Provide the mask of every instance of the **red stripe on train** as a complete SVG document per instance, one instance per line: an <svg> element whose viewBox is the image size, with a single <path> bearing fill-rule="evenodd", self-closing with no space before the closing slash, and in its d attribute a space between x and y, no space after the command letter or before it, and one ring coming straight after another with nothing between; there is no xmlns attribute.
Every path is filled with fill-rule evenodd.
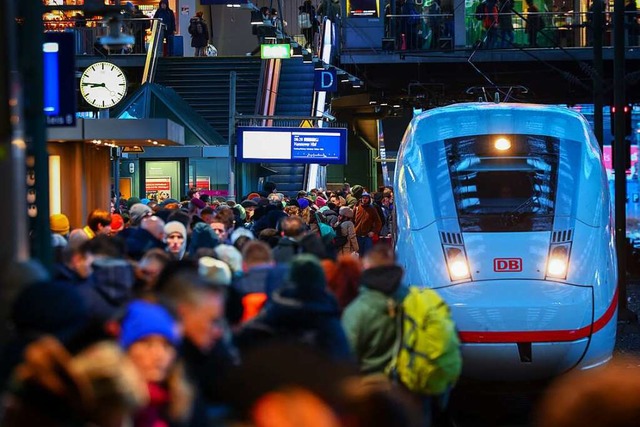
<svg viewBox="0 0 640 427"><path fill-rule="evenodd" d="M534 331L486 331L482 332L470 331L460 331L459 334L461 342L466 343L505 343L528 342L560 342L575 341L584 338L601 330L610 322L617 309L618 293L617 287L610 305L602 316L592 324L573 330L556 330Z"/></svg>

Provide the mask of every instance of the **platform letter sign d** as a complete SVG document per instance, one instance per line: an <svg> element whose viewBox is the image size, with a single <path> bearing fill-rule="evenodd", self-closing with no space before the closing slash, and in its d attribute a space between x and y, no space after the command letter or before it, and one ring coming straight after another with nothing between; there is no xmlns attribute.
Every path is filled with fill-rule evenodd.
<svg viewBox="0 0 640 427"><path fill-rule="evenodd" d="M335 92L337 91L337 74L336 69L332 68L330 69L325 69L315 70L314 90L318 91Z"/></svg>

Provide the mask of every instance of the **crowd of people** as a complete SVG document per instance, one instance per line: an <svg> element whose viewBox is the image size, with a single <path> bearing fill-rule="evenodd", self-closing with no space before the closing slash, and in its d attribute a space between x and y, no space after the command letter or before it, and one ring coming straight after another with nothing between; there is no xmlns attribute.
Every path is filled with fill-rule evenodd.
<svg viewBox="0 0 640 427"><path fill-rule="evenodd" d="M182 202L170 198L160 203L134 197L117 201L112 212L95 208L90 214L84 227L72 230L65 214L51 215L50 224L57 261L53 273L19 275L22 284L11 305L11 336L0 352L0 381L6 394L0 424L7 426L246 426L347 427L451 425L447 407L448 392L437 395L416 394L390 377L388 369L398 342L397 316L399 304L410 289L402 282L403 270L396 262L390 238L394 225L392 188L382 187L372 194L360 185L346 185L340 191L302 190L294 197L286 197L267 182L265 191L248 194L241 203L210 198L193 188ZM539 425L572 425L547 421L563 418L549 408Z"/></svg>
<svg viewBox="0 0 640 427"><path fill-rule="evenodd" d="M248 195L241 203L212 199L194 189L183 202L171 198L160 203L134 197L117 201L112 212L95 208L89 215L85 226L72 230L65 214L51 215L50 223L57 262L53 274L24 285L11 306L12 338L1 353L0 380L8 394L2 425L121 425L128 419L134 426L203 425L307 426L372 425L424 425L420 401L382 379L389 350L383 341L366 349L355 329L377 328L358 316L341 317L350 305L358 303L358 288L362 285L376 291L381 278L392 278L383 291L390 295L399 288L402 269L396 265L389 238L392 227L393 190L384 186L372 195L361 186L345 187L337 192L314 190L287 197L274 189ZM374 370L368 360L377 359Z"/></svg>

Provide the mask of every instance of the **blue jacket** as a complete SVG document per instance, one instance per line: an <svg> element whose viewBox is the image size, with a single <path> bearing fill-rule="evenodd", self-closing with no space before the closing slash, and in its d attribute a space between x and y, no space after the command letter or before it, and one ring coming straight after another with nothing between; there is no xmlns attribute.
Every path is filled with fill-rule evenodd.
<svg viewBox="0 0 640 427"><path fill-rule="evenodd" d="M132 265L127 261L123 259L111 258L103 258L105 259L96 260L93 265L94 270L87 283L79 287L78 290L89 310L91 320L96 321L102 324L113 317L133 296L133 287L135 280L134 270Z"/></svg>

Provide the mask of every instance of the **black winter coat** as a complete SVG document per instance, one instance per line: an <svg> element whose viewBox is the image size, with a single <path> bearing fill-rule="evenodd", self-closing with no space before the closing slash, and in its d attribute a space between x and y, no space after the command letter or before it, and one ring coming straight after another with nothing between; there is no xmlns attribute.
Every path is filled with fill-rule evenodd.
<svg viewBox="0 0 640 427"><path fill-rule="evenodd" d="M202 48L207 46L209 38L208 27L206 22L200 18L195 17L190 20L190 24L188 28L188 31L192 38L191 41L191 47L198 48Z"/></svg>
<svg viewBox="0 0 640 427"><path fill-rule="evenodd" d="M165 34L169 35L173 35L176 29L175 18L174 12L168 8L164 9L163 10L161 6L154 14L154 19L161 19L163 23L166 27L165 30Z"/></svg>
<svg viewBox="0 0 640 427"><path fill-rule="evenodd" d="M319 290L301 300L298 289L294 287L288 286L275 290L272 298L267 306L259 316L245 325L235 337L236 345L242 353L253 347L273 341L288 342L311 346L336 360L352 361L350 349L340 319L340 311L334 296L330 294L325 290Z"/></svg>

